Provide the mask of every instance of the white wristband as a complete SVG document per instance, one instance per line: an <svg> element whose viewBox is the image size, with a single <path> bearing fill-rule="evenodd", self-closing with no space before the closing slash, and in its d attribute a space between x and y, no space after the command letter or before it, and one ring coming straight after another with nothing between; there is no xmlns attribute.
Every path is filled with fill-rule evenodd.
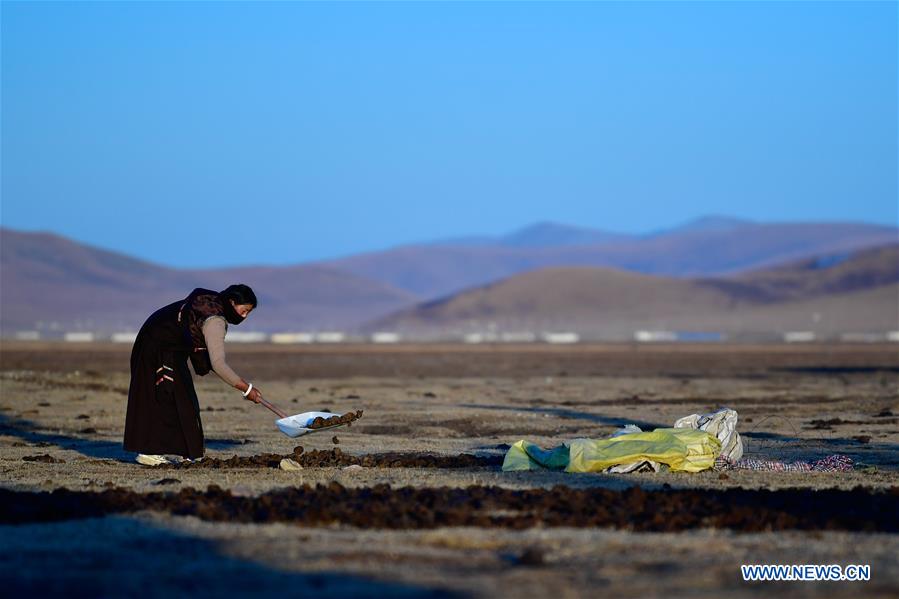
<svg viewBox="0 0 899 599"><path fill-rule="evenodd" d="M253 388L253 384L251 383L249 383L246 391L242 393L243 397L247 397L252 390Z"/></svg>

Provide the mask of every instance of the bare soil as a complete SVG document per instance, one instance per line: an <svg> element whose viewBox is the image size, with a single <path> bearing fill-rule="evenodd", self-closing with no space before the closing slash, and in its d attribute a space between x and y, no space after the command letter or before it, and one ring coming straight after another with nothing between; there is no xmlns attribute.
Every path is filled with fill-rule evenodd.
<svg viewBox="0 0 899 599"><path fill-rule="evenodd" d="M0 347L0 471L3 523L0 527L0 583L5 589L53 594L221 594L462 596L594 596L598 593L895 596L899 591L896 490L899 485L899 351L896 345L692 346L315 346L309 347L229 346L229 363L276 402L299 411L365 412L365 418L341 430L338 448L327 431L303 436L301 445L279 433L267 411L245 400L212 375L197 378L208 456L199 462L155 468L140 467L122 448L129 346L4 342ZM835 453L848 454L859 467L848 473L782 473L745 471L612 475L551 472L502 473L500 465L507 446L523 438L549 447L576 437L601 437L630 422L645 429L670 425L679 417L724 406L738 410L747 455L767 459L817 459ZM743 563L871 564L871 582L747 583L739 575ZM290 473L277 467L286 456L303 467Z"/></svg>

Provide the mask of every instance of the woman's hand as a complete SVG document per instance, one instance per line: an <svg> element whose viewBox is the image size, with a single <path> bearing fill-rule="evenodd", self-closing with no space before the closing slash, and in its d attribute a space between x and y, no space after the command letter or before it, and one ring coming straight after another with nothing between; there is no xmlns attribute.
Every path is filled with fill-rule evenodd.
<svg viewBox="0 0 899 599"><path fill-rule="evenodd" d="M261 391L255 386L253 388L247 396L246 399L255 403L260 403L263 398Z"/></svg>
<svg viewBox="0 0 899 599"><path fill-rule="evenodd" d="M258 404L264 398L261 392L254 384L250 390L251 384L242 379L235 387L243 394L245 399ZM248 389L250 389L249 393L246 393Z"/></svg>

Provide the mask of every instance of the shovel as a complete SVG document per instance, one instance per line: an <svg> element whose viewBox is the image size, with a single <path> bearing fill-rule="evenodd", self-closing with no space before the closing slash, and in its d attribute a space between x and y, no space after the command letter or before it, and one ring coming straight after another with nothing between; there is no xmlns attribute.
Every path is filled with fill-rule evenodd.
<svg viewBox="0 0 899 599"><path fill-rule="evenodd" d="M264 399L260 398L260 403L265 407L280 417L275 423L284 434L292 438L298 437L309 433L329 430L344 425L339 424L313 429L308 427L316 417L329 418L343 415L334 413L314 411L302 413L290 416L279 407Z"/></svg>

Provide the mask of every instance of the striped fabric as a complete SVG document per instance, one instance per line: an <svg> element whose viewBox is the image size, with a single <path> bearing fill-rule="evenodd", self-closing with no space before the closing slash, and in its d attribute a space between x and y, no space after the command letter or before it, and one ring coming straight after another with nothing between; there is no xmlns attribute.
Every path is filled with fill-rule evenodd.
<svg viewBox="0 0 899 599"><path fill-rule="evenodd" d="M156 381L156 387L162 383L167 380L174 383L174 377L173 379L174 372L173 368L166 365L164 365L156 370L156 374L159 375L161 374Z"/></svg>

